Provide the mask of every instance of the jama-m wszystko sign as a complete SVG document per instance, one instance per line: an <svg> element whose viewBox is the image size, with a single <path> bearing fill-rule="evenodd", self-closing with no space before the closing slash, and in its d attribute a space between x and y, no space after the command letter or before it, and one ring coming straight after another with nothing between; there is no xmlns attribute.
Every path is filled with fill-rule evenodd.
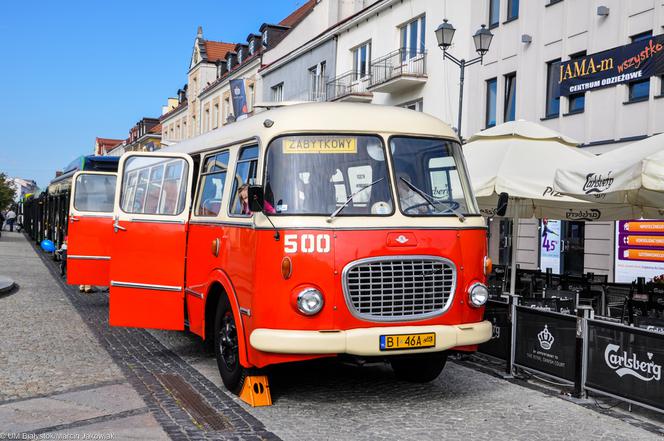
<svg viewBox="0 0 664 441"><path fill-rule="evenodd" d="M586 91L649 78L654 75L664 74L664 34L583 57L577 58L560 63L558 83L560 96L565 96Z"/></svg>

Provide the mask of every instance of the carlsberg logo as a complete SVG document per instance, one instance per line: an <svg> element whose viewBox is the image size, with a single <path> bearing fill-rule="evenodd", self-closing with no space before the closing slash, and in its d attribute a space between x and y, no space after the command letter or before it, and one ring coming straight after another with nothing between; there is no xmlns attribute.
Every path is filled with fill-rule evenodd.
<svg viewBox="0 0 664 441"><path fill-rule="evenodd" d="M590 173L586 175L586 181L583 187L583 191L587 194L598 193L604 192L610 188L614 181L614 177L611 177L612 171L609 171L605 177L601 174L594 173Z"/></svg>
<svg viewBox="0 0 664 441"><path fill-rule="evenodd" d="M615 371L618 376L622 377L626 375L630 375L644 381L651 381L653 380L660 381L661 377L662 366L652 361L653 354L650 352L647 353L648 361L643 361L638 359L636 354L629 355L626 351L621 351L620 345L610 344L606 347L604 355L606 364Z"/></svg>

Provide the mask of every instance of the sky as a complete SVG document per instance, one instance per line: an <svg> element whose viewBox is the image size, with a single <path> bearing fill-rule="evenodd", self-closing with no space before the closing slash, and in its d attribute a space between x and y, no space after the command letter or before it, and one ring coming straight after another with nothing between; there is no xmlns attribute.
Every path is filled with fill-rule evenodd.
<svg viewBox="0 0 664 441"><path fill-rule="evenodd" d="M0 113L0 170L9 176L33 179L44 189L55 173L80 155L93 154L95 137L126 138L131 127L143 117L159 117L168 97L176 95L176 90L184 85L197 28L202 25L205 39L229 42L245 42L248 33L257 32L262 23L277 23L306 0L199 1L149 0L74 1L70 0L24 0L0 2L0 93L3 103Z"/></svg>

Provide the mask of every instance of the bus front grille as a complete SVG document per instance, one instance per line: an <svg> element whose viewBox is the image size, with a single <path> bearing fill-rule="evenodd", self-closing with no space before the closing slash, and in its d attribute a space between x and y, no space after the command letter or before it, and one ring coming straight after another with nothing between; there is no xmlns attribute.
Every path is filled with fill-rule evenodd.
<svg viewBox="0 0 664 441"><path fill-rule="evenodd" d="M358 260L347 265L343 272L343 289L346 302L352 314L361 319L373 321L392 321L421 320L442 314L449 308L456 286L456 268L452 261L434 256L387 256Z"/></svg>

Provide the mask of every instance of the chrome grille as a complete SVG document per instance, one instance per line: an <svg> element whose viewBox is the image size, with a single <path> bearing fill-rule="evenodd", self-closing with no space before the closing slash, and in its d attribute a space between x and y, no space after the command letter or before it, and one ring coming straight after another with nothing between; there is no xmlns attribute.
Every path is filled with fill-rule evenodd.
<svg viewBox="0 0 664 441"><path fill-rule="evenodd" d="M352 262L343 271L343 287L347 305L353 314L359 318L377 321L418 320L441 314L449 307L456 285L456 270L454 264L447 259L431 256L388 256L376 258L370 258Z"/></svg>

